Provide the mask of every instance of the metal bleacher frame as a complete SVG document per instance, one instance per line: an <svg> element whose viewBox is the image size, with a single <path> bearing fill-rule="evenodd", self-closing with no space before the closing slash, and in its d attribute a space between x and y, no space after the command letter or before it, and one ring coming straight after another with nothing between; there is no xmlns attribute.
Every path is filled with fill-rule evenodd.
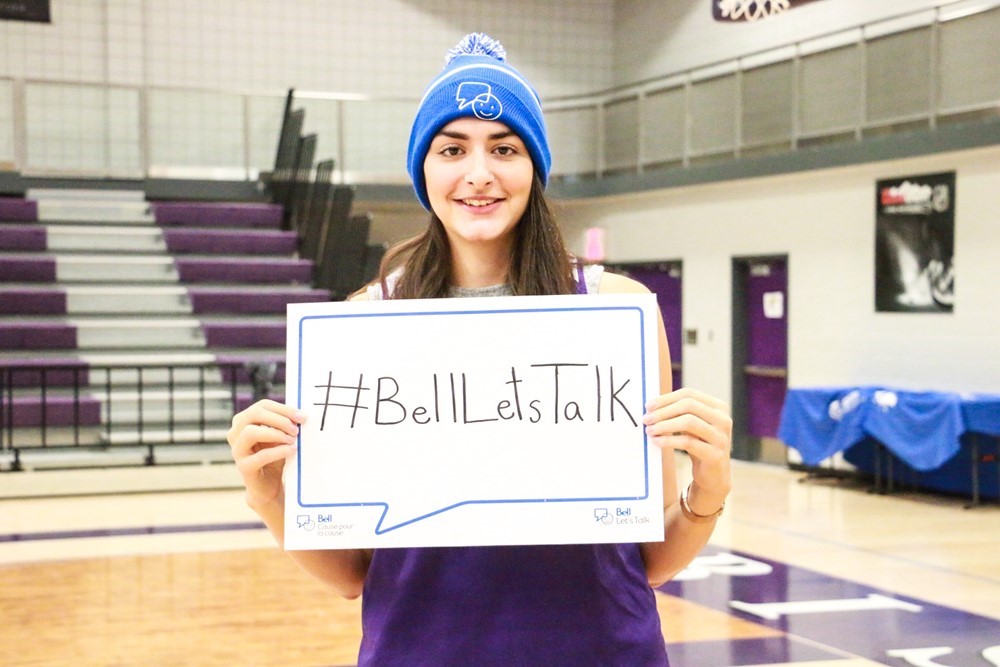
<svg viewBox="0 0 1000 667"><path fill-rule="evenodd" d="M298 234L300 256L314 262L314 286L330 291L332 300L343 300L375 276L385 249L383 245L369 242L372 219L370 214L351 214L355 191L354 187L335 183L336 165L332 158L314 164L318 137L315 133L301 135L306 111L294 108L294 89L290 89L287 94L273 173L266 182L274 202L283 205L285 212L285 228Z"/></svg>

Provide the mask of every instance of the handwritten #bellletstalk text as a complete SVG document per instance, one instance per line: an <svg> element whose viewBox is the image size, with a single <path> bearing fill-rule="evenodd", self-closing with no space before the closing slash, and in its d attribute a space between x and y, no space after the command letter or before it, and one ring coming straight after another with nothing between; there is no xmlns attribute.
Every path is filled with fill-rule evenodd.
<svg viewBox="0 0 1000 667"><path fill-rule="evenodd" d="M407 381L391 375L327 372L325 382L313 385L317 393L312 404L321 410L319 430L346 426L352 429L364 423L378 426L445 424L484 424L498 422L545 423L554 425L571 422L629 421L633 426L638 427L636 406L641 406L641 396L630 395L632 380L613 366L585 363L552 362L531 364L523 367L511 366L505 376L488 378L465 372L432 373L421 379Z"/></svg>

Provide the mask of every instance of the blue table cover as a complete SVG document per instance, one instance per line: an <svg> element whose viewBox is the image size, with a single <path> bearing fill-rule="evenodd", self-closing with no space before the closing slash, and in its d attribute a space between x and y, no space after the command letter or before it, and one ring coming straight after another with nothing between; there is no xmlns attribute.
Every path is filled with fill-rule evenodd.
<svg viewBox="0 0 1000 667"><path fill-rule="evenodd" d="M816 465L833 454L847 449L868 437L874 438L901 460L918 471L934 470L956 455L961 448L961 437L966 431L1000 436L1000 395L986 394L971 395L948 392L923 392L866 386L858 387L789 389L782 412L778 435L783 442L799 451L805 464Z"/></svg>
<svg viewBox="0 0 1000 667"><path fill-rule="evenodd" d="M994 394L961 394L963 417L967 431L994 436L1000 436L1000 395Z"/></svg>

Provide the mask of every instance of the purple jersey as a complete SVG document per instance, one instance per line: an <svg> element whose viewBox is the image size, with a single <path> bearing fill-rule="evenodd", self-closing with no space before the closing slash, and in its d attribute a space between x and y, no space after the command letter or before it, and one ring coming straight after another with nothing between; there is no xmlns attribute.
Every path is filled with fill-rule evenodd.
<svg viewBox="0 0 1000 667"><path fill-rule="evenodd" d="M576 545L380 549L375 552L363 593L363 636L358 665L462 666L569 665L581 667L592 665L665 666L668 662L653 591L648 585L638 545Z"/></svg>

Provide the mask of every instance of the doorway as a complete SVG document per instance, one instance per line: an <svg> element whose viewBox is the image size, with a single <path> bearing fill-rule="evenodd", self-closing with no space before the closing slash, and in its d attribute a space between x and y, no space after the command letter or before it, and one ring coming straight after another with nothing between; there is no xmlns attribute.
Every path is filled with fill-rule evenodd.
<svg viewBox="0 0 1000 667"><path fill-rule="evenodd" d="M608 269L632 278L650 289L656 296L665 327L672 366L672 378L673 390L682 387L683 378L681 334L682 330L682 282L683 278L682 261L674 261L631 263L608 265Z"/></svg>
<svg viewBox="0 0 1000 667"><path fill-rule="evenodd" d="M781 411L787 389L787 361L788 284L787 255L737 258L732 259L733 303L732 311L733 333L732 337L733 435L733 458L787 465L787 449L777 437Z"/></svg>

